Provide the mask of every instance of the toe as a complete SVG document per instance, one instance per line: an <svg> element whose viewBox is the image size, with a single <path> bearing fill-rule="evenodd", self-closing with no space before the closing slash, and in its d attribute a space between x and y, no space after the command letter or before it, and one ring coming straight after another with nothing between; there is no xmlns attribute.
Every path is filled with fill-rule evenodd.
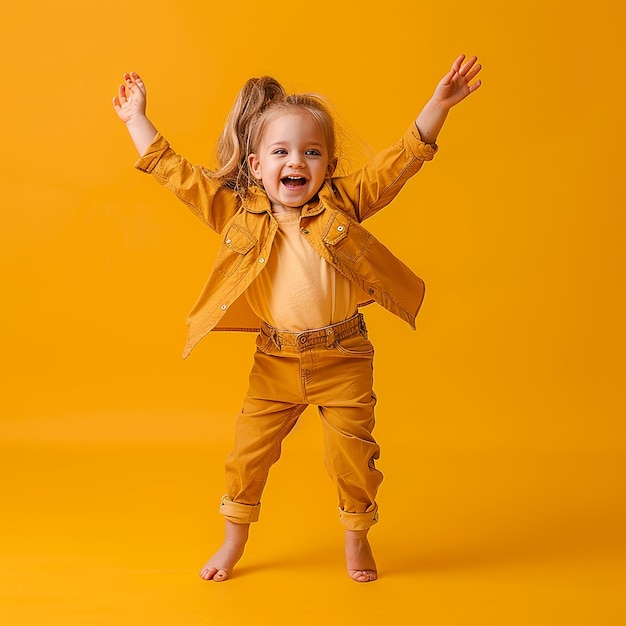
<svg viewBox="0 0 626 626"><path fill-rule="evenodd" d="M205 568L201 571L200 576L205 580L210 580L218 573L218 569L214 567L212 568Z"/></svg>
<svg viewBox="0 0 626 626"><path fill-rule="evenodd" d="M351 578L357 582L371 582L377 579L377 572L374 570L350 570L349 575L350 573Z"/></svg>
<svg viewBox="0 0 626 626"><path fill-rule="evenodd" d="M216 582L220 582L226 580L228 577L228 573L226 570L220 569L214 574L213 579Z"/></svg>

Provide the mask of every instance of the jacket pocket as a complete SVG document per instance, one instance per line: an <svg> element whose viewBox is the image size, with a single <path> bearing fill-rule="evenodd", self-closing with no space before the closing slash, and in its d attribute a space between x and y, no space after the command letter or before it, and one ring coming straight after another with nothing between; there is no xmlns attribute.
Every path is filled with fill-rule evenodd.
<svg viewBox="0 0 626 626"><path fill-rule="evenodd" d="M337 211L330 219L323 233L323 241L327 247L331 247L336 252L352 262L356 262L363 254L372 236L367 230L341 212Z"/></svg>
<svg viewBox="0 0 626 626"><path fill-rule="evenodd" d="M224 235L222 240L222 244L218 251L213 271L224 276L230 276L236 272L240 267L248 253L257 245L258 241L256 237L249 231L245 228L237 224L231 224Z"/></svg>

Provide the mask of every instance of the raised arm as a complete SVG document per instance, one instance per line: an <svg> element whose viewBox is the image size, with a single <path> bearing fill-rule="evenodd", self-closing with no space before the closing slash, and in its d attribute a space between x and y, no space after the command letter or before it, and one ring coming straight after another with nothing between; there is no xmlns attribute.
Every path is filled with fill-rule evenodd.
<svg viewBox="0 0 626 626"><path fill-rule="evenodd" d="M158 131L146 116L146 89L144 83L136 72L123 73L124 83L120 85L118 95L113 98L113 106L120 119L125 123L129 133L140 156L142 156L153 141Z"/></svg>
<svg viewBox="0 0 626 626"><path fill-rule="evenodd" d="M479 88L481 84L481 80L473 81L481 69L481 65L477 63L477 56L472 56L465 62L465 55L460 55L454 62L451 69L442 79L437 86L433 95L417 117L416 124L422 139L425 143L434 144L451 108L460 102Z"/></svg>

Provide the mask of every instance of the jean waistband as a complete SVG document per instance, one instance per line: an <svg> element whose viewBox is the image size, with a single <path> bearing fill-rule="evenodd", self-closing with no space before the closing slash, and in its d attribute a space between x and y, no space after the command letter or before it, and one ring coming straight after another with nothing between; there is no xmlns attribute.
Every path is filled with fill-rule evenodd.
<svg viewBox="0 0 626 626"><path fill-rule="evenodd" d="M335 345L335 341L350 337L361 332L365 337L367 332L362 313L356 313L355 315L344 321L321 328L298 332L283 331L275 328L265 322L262 322L262 328L272 339L277 347L286 346L294 347L299 350L304 350L320 344L325 344L327 348L331 348Z"/></svg>

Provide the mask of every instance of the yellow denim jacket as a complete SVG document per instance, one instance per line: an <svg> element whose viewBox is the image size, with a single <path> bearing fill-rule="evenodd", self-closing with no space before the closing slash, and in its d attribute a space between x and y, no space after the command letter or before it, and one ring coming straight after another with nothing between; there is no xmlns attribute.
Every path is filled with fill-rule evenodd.
<svg viewBox="0 0 626 626"><path fill-rule="evenodd" d="M409 178L419 171L424 161L432 160L438 146L422 143L416 124L412 124L400 141L375 156L366 166L352 174L327 180L315 199L302 208L299 230L317 253L362 290L368 302L375 301L415 328L415 320L424 295L424 282L359 223L387 205L397 194ZM135 165L139 170L149 173L162 185L171 191L207 225L221 235L221 245L209 279L187 318L188 332L183 358L187 357L198 342L212 330L256 331L261 324L242 295L267 264L278 225L272 214L269 199L261 188L251 187L244 201L234 192L207 176L205 169L191 164L171 149L166 139L160 133Z"/></svg>

